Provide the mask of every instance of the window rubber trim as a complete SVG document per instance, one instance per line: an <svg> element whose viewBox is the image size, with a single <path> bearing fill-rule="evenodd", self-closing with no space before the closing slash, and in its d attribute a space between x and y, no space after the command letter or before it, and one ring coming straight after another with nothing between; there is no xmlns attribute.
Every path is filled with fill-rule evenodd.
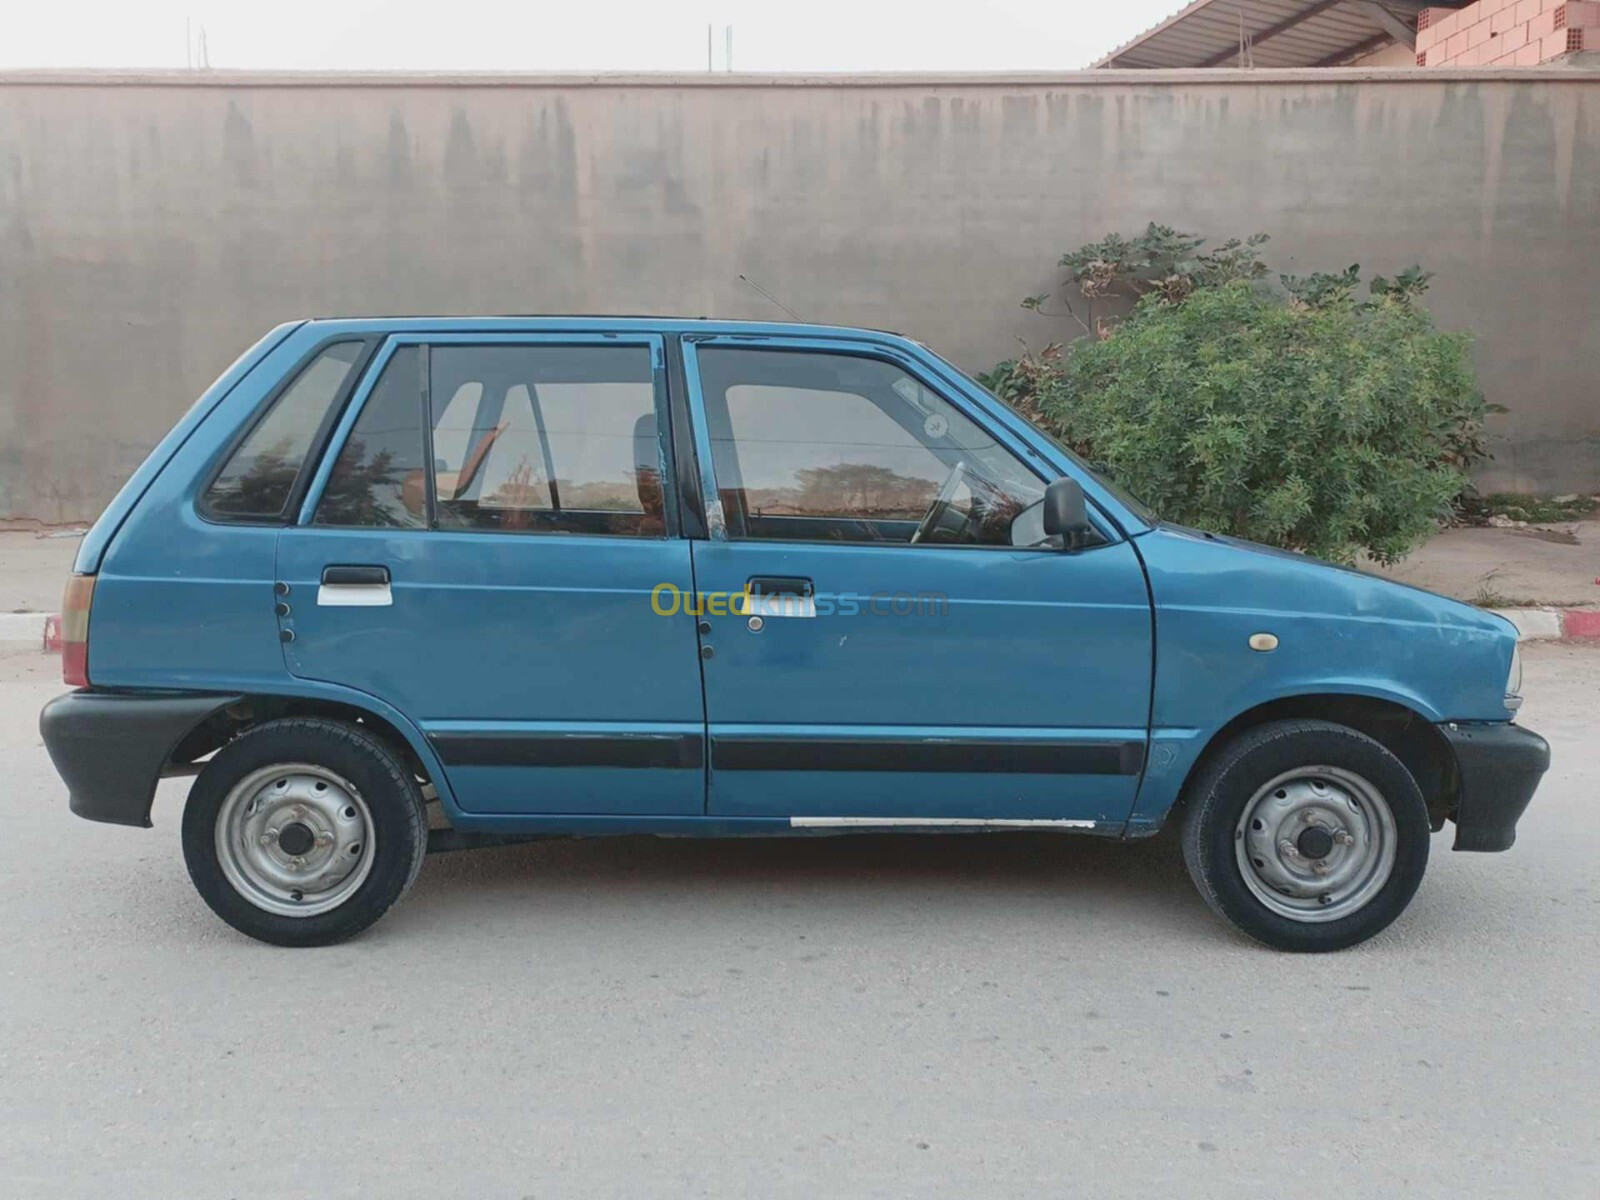
<svg viewBox="0 0 1600 1200"><path fill-rule="evenodd" d="M699 488L700 483L690 427L687 380L681 334L671 334L666 341L668 390L670 467L673 473L673 485L669 492L673 508L677 511L679 536L703 541L708 535Z"/></svg>
<svg viewBox="0 0 1600 1200"><path fill-rule="evenodd" d="M422 444L424 491L424 528L429 531L438 530L438 506L431 379L431 344L423 343L418 346L418 361L419 415ZM315 511L311 519L315 522Z"/></svg>

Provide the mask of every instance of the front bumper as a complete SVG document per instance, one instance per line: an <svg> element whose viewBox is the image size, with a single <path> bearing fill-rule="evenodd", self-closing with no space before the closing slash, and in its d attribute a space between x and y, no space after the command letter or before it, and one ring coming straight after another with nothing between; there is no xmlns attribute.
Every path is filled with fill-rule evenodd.
<svg viewBox="0 0 1600 1200"><path fill-rule="evenodd" d="M1540 779L1550 764L1550 748L1545 739L1531 731L1509 723L1475 724L1450 722L1439 726L1455 755L1460 786L1456 815L1455 851L1504 851L1514 844L1517 823L1530 802Z"/></svg>
<svg viewBox="0 0 1600 1200"><path fill-rule="evenodd" d="M148 828L155 788L175 748L189 732L217 711L239 700L239 696L185 693L122 694L85 691L70 692L49 702L40 714L40 731L51 759L68 788L71 811L89 820Z"/></svg>

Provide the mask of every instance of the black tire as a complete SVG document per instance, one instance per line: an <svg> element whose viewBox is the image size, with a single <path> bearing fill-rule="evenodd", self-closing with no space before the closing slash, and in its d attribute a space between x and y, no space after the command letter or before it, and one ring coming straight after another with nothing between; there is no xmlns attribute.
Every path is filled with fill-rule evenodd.
<svg viewBox="0 0 1600 1200"><path fill-rule="evenodd" d="M1239 931L1275 949L1297 952L1322 952L1348 948L1373 936L1391 924L1411 901L1426 871L1431 830L1425 801L1415 780L1401 761L1377 741L1349 727L1319 720L1283 720L1256 727L1232 739L1212 756L1186 790L1180 839L1188 871L1209 906ZM1359 908L1337 919L1319 921L1277 913L1247 885L1235 842L1246 845L1240 826L1247 807L1260 790L1285 773L1309 767L1324 767L1353 773L1377 789L1393 818L1395 854L1388 878Z"/></svg>
<svg viewBox="0 0 1600 1200"><path fill-rule="evenodd" d="M213 911L235 929L261 941L283 946L318 946L342 941L369 927L405 894L417 877L426 849L426 817L420 790L410 771L386 744L359 726L320 718L285 718L253 727L219 751L196 778L183 813L182 836L185 859L193 884ZM334 908L311 916L281 915L264 908L241 892L225 873L217 848L217 824L230 791L254 774L284 764L306 764L331 772L353 785L370 818L370 866L357 887Z"/></svg>

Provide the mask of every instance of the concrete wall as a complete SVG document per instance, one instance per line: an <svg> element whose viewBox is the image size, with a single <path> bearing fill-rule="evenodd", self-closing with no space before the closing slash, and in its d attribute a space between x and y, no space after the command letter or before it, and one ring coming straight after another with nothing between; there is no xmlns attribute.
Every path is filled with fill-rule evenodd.
<svg viewBox="0 0 1600 1200"><path fill-rule="evenodd" d="M1486 391L1513 411L1496 422L1498 460L1483 476L1489 487L1562 491L1600 487L1600 338L1596 332L1600 230L1600 76L1574 72L1341 71L1079 74L1048 78L543 78L0 75L0 517L91 518L162 432L234 355L276 321L313 314L577 311L782 316L736 277L746 273L807 319L897 328L933 344L973 370L1072 330L1018 308L1019 298L1051 287L1058 253L1111 230L1134 231L1153 219L1211 235L1268 231L1274 266L1297 273L1356 262L1387 273L1419 259L1438 274L1432 303L1443 326L1475 331Z"/></svg>

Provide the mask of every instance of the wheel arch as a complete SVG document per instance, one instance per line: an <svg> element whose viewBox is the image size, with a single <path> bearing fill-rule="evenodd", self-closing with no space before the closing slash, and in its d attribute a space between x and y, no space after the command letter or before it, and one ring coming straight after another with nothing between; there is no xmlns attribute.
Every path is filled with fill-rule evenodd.
<svg viewBox="0 0 1600 1200"><path fill-rule="evenodd" d="M367 730L392 749L419 778L434 787L447 812L454 812L455 802L440 760L424 736L404 716L369 698L361 700L323 695L259 693L247 693L197 724L174 747L162 775L192 774L197 770L200 761L248 729L279 718L314 716L344 722Z"/></svg>
<svg viewBox="0 0 1600 1200"><path fill-rule="evenodd" d="M1212 733L1185 775L1172 810L1175 814L1186 805L1192 784L1218 752L1238 735L1273 721L1298 718L1330 721L1372 737L1397 757L1415 779L1426 801L1431 825L1436 832L1456 812L1460 796L1460 780L1453 751L1442 733L1427 716L1398 701L1368 694L1312 692L1275 698L1239 713Z"/></svg>

